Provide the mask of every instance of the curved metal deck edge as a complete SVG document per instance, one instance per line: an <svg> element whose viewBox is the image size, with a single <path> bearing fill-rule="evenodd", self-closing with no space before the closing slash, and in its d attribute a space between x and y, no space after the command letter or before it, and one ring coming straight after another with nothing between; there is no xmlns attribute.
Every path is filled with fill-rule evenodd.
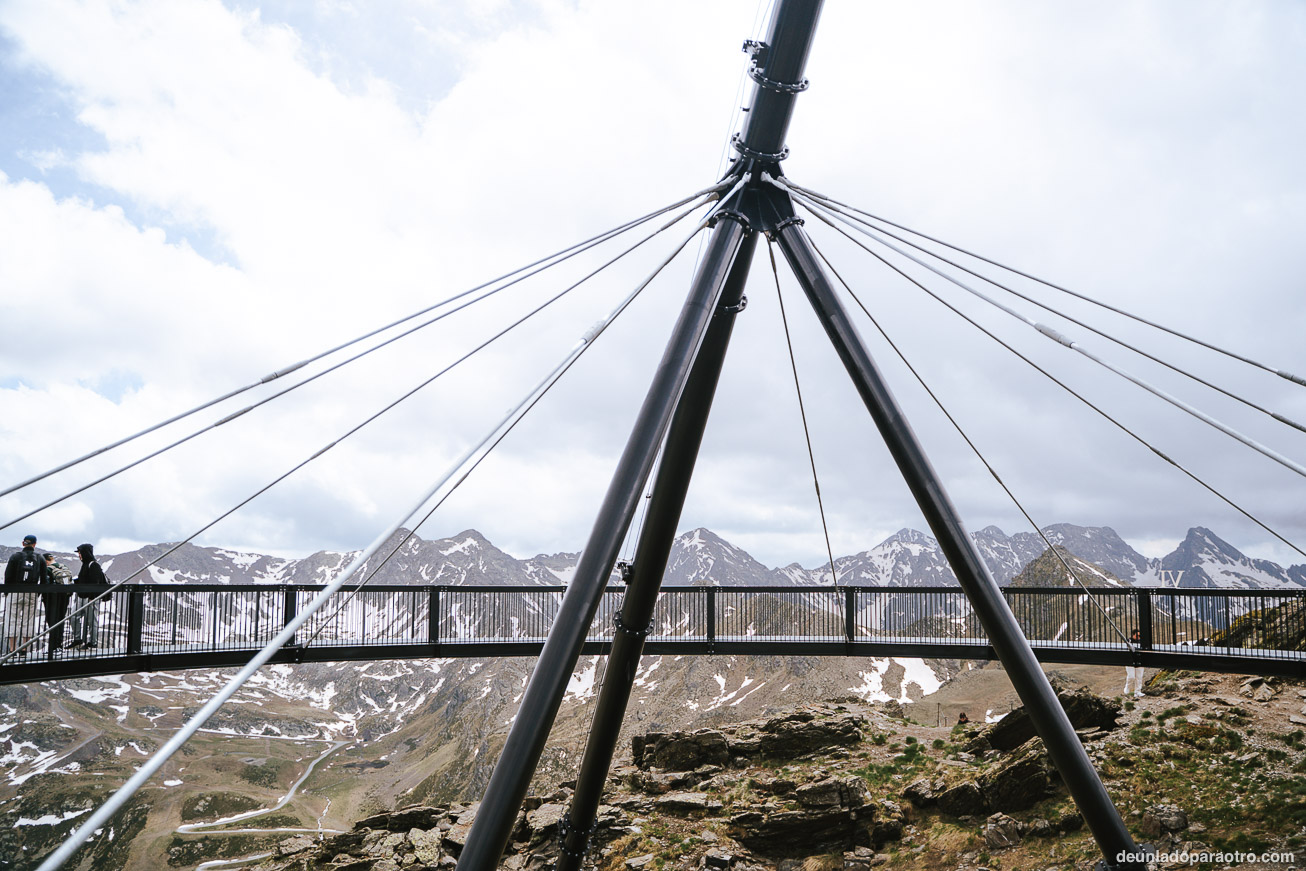
<svg viewBox="0 0 1306 871"><path fill-rule="evenodd" d="M955 660L997 660L991 645L923 642L730 640L648 641L645 655L772 655L871 658L892 656ZM1265 676L1306 677L1306 653L1266 655L1264 651L1223 650L1219 652L1164 650L1140 651L1136 661L1125 648L1091 648L1032 644L1037 659L1043 663L1125 666L1137 664L1156 669L1178 669ZM98 657L13 664L0 671L0 686L144 672L160 672L244 666L254 651L250 649L190 653L114 654ZM288 647L274 656L269 664L285 664L455 658L486 659L538 656L543 644L540 640L460 643ZM612 643L592 641L584 643L583 655L607 655Z"/></svg>

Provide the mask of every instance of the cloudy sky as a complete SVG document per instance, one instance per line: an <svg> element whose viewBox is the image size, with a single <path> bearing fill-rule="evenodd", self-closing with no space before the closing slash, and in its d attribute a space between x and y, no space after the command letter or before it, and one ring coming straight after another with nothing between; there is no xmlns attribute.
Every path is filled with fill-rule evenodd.
<svg viewBox="0 0 1306 871"><path fill-rule="evenodd" d="M767 10L755 0L643 4L432 0L287 2L0 0L0 489L704 187L719 177L744 94L742 40L764 30ZM1270 365L1304 375L1306 223L1306 8L1293 0L1066 4L1019 2L896 4L828 0L790 134L786 173L795 181ZM1292 563L1305 560L815 219L811 234L1040 524L1110 525L1146 554L1163 555L1194 525L1207 526L1250 554ZM12 544L29 531L53 548L96 540L104 553L187 536L617 252L617 247L541 275L0 532ZM200 543L291 555L362 547L390 523L690 232L686 224L667 231L202 536ZM581 548L692 271L699 243L693 241L420 533L435 538L473 527L516 556ZM761 247L682 527L708 526L771 565L822 562L824 547L769 264ZM1292 541L1306 547L1301 478L935 278L929 285ZM923 521L791 279L781 276L835 554L858 552ZM1023 531L1028 525L866 321L861 327L970 527ZM1019 289L1293 420L1306 421L1306 388L1022 281ZM1021 302L1022 310L1296 461L1306 461L1306 435ZM0 499L1 524L272 393L267 385L141 441Z"/></svg>

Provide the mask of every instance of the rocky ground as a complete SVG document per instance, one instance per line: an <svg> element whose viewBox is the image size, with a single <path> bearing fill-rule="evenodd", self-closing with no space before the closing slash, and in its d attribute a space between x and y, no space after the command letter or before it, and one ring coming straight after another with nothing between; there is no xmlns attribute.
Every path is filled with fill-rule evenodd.
<svg viewBox="0 0 1306 871"><path fill-rule="evenodd" d="M742 722L689 732L653 732L634 736L628 763L613 770L586 865L605 871L700 869L823 871L827 869L1063 869L1091 867L1101 856L1020 708L994 724L935 725L943 707L905 706L928 725L906 718L903 706L841 699ZM1152 679L1142 700L1098 696L1087 686L1061 688L1063 702L1134 838L1166 852L1283 854L1270 861L1169 862L1161 867L1287 869L1290 855L1306 857L1306 684L1300 681L1165 672ZM258 871L415 871L453 868L476 812L475 803L401 809L362 820L350 832L322 840L302 836L283 840ZM501 867L518 871L546 868L557 856L557 826L571 799L567 785L527 801Z"/></svg>

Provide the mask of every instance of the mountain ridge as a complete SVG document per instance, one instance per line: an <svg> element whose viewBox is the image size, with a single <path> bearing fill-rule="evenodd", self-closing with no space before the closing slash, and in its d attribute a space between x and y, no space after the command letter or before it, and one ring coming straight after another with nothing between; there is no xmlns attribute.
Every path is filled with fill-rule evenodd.
<svg viewBox="0 0 1306 871"><path fill-rule="evenodd" d="M673 543L663 581L667 585L770 586L828 586L832 584L874 586L954 586L957 582L936 540L926 533L905 527L868 550L835 558L833 578L828 564L807 568L796 562L772 569L710 530L700 527L680 533ZM1206 527L1193 526L1175 550L1160 559L1142 556L1110 527L1085 527L1064 523L1049 525L1043 532L1049 542L1104 570L1127 585L1151 587L1306 589L1306 565L1281 566L1271 561L1248 557ZM567 551L517 558L498 548L480 532L470 529L443 538L427 539L406 530L397 531L380 553L398 548L390 558L376 556L363 565L360 576L379 584L503 585L548 586L569 583L581 554ZM143 582L323 584L352 561L358 552L320 551L296 560L217 547L183 544L136 579ZM998 584L1007 584L1047 550L1043 537L1028 531L1008 536L996 525L986 526L971 536ZM174 545L164 543L100 558L113 580L124 580ZM67 564L76 565L73 555L57 554ZM5 557L16 548L0 548L0 557Z"/></svg>

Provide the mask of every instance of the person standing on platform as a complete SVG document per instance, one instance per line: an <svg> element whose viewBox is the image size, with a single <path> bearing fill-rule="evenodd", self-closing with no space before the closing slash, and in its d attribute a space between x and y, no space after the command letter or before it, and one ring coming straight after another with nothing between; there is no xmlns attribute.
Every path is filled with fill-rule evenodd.
<svg viewBox="0 0 1306 871"><path fill-rule="evenodd" d="M1130 695L1132 685L1134 698L1140 698L1144 695L1142 691L1145 668L1140 665L1128 665L1126 669L1126 678L1124 690L1124 696ZM1136 648L1141 644L1141 635L1140 630L1136 629L1131 632L1130 639L1131 645Z"/></svg>
<svg viewBox="0 0 1306 871"><path fill-rule="evenodd" d="M53 659L55 651L62 647L65 630L65 618L71 593L63 587L72 583L72 573L60 563L56 561L53 554L47 553L43 555L46 565L46 582L52 589L42 594L42 600L45 607L45 621L48 628L47 658Z"/></svg>
<svg viewBox="0 0 1306 871"><path fill-rule="evenodd" d="M12 653L32 639L38 630L37 599L35 591L20 593L7 589L4 594L8 640L8 651ZM27 534L22 541L22 549L11 556L6 566L4 580L5 585L34 585L42 583L45 578L45 562L35 554L36 536Z"/></svg>
<svg viewBox="0 0 1306 871"><path fill-rule="evenodd" d="M99 631L97 611L99 603L94 601L109 585L109 581L95 557L92 543L85 543L78 546L76 550L82 561L81 571L74 580L74 584L96 588L77 592L79 602L72 621L73 625L74 640L69 647L95 648L99 642Z"/></svg>

